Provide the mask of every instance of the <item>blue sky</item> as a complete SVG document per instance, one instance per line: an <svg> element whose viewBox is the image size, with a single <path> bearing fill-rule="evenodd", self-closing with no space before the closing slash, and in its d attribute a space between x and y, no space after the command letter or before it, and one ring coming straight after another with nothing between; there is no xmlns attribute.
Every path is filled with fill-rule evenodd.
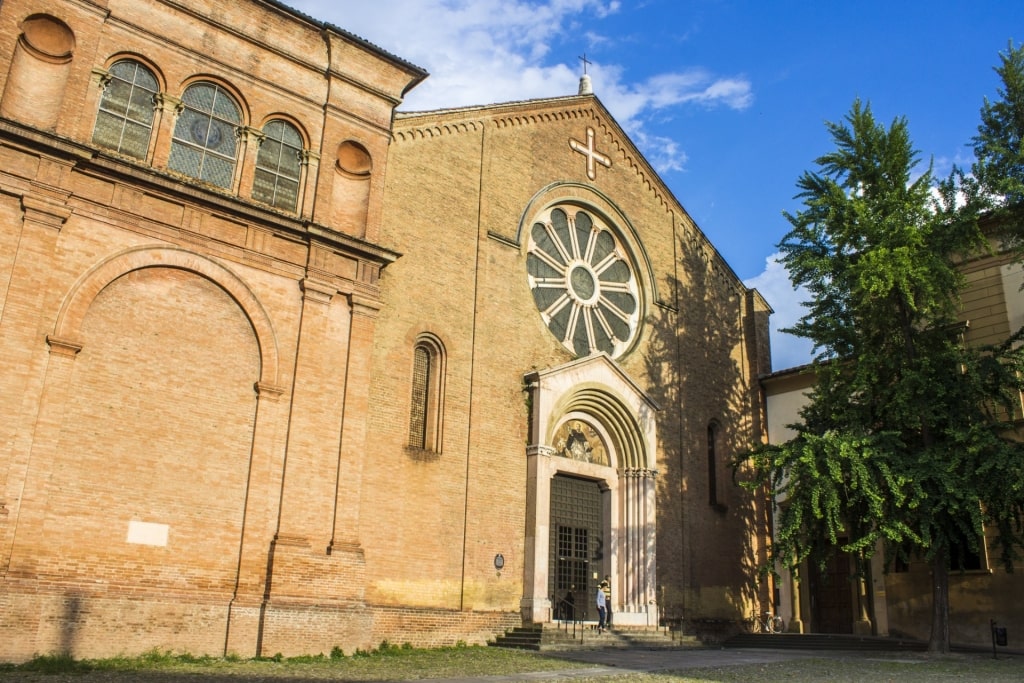
<svg viewBox="0 0 1024 683"><path fill-rule="evenodd" d="M1024 2L1004 0L819 2L692 0L284 0L296 9L345 29L431 72L430 78L411 92L399 109L411 111L575 94L582 70L579 55L586 54L595 91L741 279L762 292L774 308L773 327L789 326L801 316L800 298L773 257L789 226L781 212L800 209L793 197L799 175L832 146L823 122L841 120L857 97L870 103L877 119L885 124L906 115L912 138L926 165L931 158L939 176L948 173L954 163L969 166L983 98L996 99L999 80L993 69L1010 40L1024 42ZM773 366L777 370L810 361L810 346L804 341L772 330Z"/></svg>

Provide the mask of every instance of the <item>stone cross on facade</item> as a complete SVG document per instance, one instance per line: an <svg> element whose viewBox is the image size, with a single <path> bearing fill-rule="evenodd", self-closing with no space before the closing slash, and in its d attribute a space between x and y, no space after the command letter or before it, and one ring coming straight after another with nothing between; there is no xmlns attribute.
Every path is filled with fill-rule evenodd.
<svg viewBox="0 0 1024 683"><path fill-rule="evenodd" d="M587 158L587 175L590 180L596 180L596 171L595 162L607 168L611 167L612 163L611 158L595 150L594 145L595 132L593 128L587 127L587 140L586 144L571 138L570 137L569 144L570 148L577 152L584 154Z"/></svg>

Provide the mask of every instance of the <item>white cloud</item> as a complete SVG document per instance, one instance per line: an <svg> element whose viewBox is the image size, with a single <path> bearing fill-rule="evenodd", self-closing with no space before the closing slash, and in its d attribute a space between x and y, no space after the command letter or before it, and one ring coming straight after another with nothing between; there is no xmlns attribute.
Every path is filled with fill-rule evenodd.
<svg viewBox="0 0 1024 683"><path fill-rule="evenodd" d="M652 109L659 109L680 104L695 103L710 107L721 104L736 109L744 109L752 103L752 95L749 82L741 78L717 78L705 69L693 68L682 72L658 74L636 89L648 95Z"/></svg>
<svg viewBox="0 0 1024 683"><path fill-rule="evenodd" d="M670 171L680 171L684 170L687 159L686 153L680 149L678 143L669 138L659 136L649 135L641 129L630 130L631 137L638 147L642 149L647 160L660 175Z"/></svg>
<svg viewBox="0 0 1024 683"><path fill-rule="evenodd" d="M552 63L549 46L560 34L577 33L593 48L613 39L584 27L589 19L607 17L623 11L619 0L382 0L338 3L331 0L287 0L300 11L343 28L429 71L431 77L411 91L400 109L416 111L568 95L577 93L581 64ZM660 173L683 169L687 156L672 139L645 135L645 120L657 112L660 116L685 106L747 108L753 101L751 82L741 76L722 77L702 68L692 67L658 74L639 82L631 82L622 65L594 61L588 69L595 92Z"/></svg>
<svg viewBox="0 0 1024 683"><path fill-rule="evenodd" d="M775 253L767 258L765 269L762 273L745 281L746 286L757 289L773 308L774 312L771 318L772 369L781 370L809 363L812 359L812 345L808 340L781 332L781 328L791 327L803 316L805 310L801 303L810 299L806 289L794 287L784 266L780 261L781 253Z"/></svg>

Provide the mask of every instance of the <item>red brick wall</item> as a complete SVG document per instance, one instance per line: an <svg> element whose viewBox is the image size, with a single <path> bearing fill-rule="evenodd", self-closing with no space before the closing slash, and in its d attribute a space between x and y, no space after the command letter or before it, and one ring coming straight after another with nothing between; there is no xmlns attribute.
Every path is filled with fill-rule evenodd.
<svg viewBox="0 0 1024 683"><path fill-rule="evenodd" d="M185 588L230 597L236 580L256 399L253 386L259 377L258 353L251 326L235 303L217 285L193 273L168 268L133 271L108 285L91 304L81 332L82 350L76 359L55 460L45 490L37 494L46 511L39 528L24 528L16 543L11 573L29 572L63 582L97 582L110 586L143 586L150 591ZM170 526L170 539L165 547L125 543L129 520Z"/></svg>

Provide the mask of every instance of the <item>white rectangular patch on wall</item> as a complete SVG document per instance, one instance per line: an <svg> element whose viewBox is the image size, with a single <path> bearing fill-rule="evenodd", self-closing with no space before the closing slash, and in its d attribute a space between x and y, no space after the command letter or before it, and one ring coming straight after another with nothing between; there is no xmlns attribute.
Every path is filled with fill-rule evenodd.
<svg viewBox="0 0 1024 683"><path fill-rule="evenodd" d="M165 524L153 523L131 520L129 524L127 538L128 543L163 547L167 546L169 534L169 525Z"/></svg>

